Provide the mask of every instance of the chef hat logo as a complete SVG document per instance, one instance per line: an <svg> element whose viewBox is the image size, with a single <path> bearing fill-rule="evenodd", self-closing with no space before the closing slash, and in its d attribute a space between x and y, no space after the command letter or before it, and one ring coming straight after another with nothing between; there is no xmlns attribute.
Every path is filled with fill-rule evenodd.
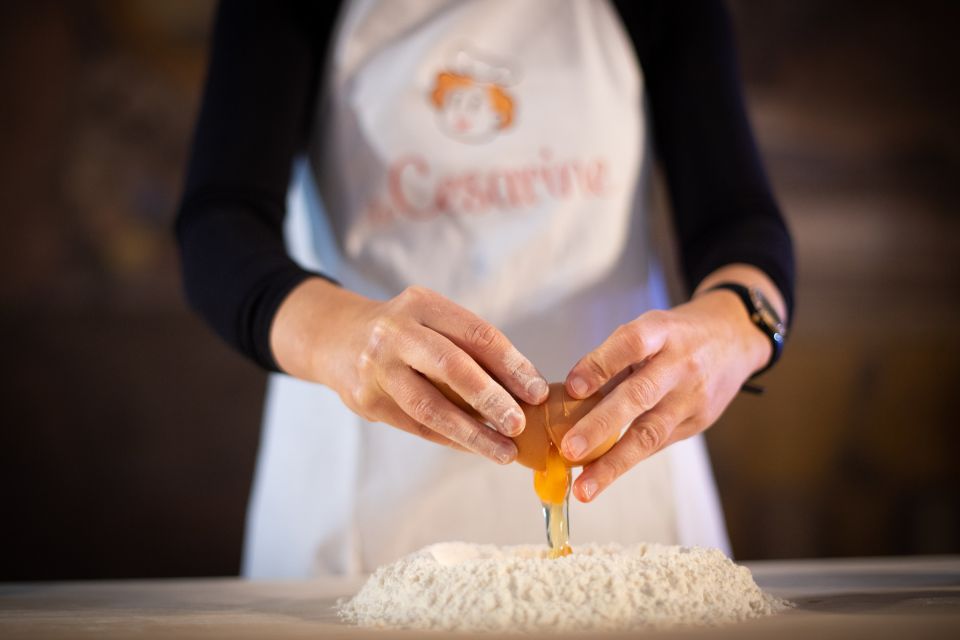
<svg viewBox="0 0 960 640"><path fill-rule="evenodd" d="M479 83L509 87L517 82L516 73L512 67L488 54L482 53L475 48L468 44L462 44L456 50L452 57L450 66L451 70L461 75L470 77Z"/></svg>
<svg viewBox="0 0 960 640"><path fill-rule="evenodd" d="M476 143L487 142L515 122L515 98L508 89L519 80L516 68L467 44L461 44L453 52L445 68L436 74L435 81L429 97L437 112L438 123L442 131L461 142Z"/></svg>

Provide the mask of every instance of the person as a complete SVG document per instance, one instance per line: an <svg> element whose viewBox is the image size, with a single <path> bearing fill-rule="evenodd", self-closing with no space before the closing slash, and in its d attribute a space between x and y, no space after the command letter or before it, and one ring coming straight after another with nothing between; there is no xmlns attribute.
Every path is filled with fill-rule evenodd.
<svg viewBox="0 0 960 640"><path fill-rule="evenodd" d="M223 339L270 372L257 472L248 515L243 572L252 578L362 573L434 541L455 540L502 544L543 542L543 524L529 469L516 465L512 437L525 427L518 402L543 403L549 381L563 381L572 397L608 394L560 443L565 456L578 460L612 434L624 430L617 445L582 471L573 485L572 541L681 543L729 548L701 433L716 420L746 380L776 361L794 299L791 239L764 174L743 105L729 17L719 1L694 2L356 0L343 4L223 0L216 15L210 65L176 225L187 298ZM655 158L664 169L688 300L671 307L664 282L663 242L649 225L651 174ZM439 393L443 382L485 418L476 421Z"/></svg>

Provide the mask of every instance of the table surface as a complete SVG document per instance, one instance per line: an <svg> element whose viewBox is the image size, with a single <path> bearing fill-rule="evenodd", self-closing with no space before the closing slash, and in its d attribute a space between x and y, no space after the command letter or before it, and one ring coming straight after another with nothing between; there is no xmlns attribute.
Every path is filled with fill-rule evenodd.
<svg viewBox="0 0 960 640"><path fill-rule="evenodd" d="M333 610L337 599L355 593L364 580L355 578L326 578L302 581L256 582L234 578L204 579L0 584L0 637L9 640L32 637L63 638L228 638L268 637L280 639L308 637L390 638L423 637L423 632L365 630L342 624ZM872 638L960 638L960 556L809 560L746 563L762 588L795 602L796 608L776 616L733 625L642 634L646 636L713 638L771 637L824 639L868 635ZM609 638L637 636L639 634L605 634Z"/></svg>

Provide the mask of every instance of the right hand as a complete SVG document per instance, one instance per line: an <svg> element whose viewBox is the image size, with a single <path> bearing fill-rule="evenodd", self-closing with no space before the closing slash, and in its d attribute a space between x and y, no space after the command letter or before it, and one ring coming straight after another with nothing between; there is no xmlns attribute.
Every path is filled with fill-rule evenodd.
<svg viewBox="0 0 960 640"><path fill-rule="evenodd" d="M321 279L309 279L293 290L278 310L271 329L271 346L279 366L290 375L322 383L334 389L350 409L368 421L383 422L439 444L472 451L504 465L514 460L518 451L509 436L517 436L524 428L524 415L513 395L533 405L545 401L548 394L547 381L496 327L437 293L421 287L410 287L389 301L380 302L355 294ZM481 423L444 396L434 383L446 384L494 428Z"/></svg>

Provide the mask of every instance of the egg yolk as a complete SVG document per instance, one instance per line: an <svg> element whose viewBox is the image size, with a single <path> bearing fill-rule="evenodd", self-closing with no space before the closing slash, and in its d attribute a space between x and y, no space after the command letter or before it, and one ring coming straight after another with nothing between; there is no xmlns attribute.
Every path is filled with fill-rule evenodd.
<svg viewBox="0 0 960 640"><path fill-rule="evenodd" d="M562 458L554 445L551 444L546 460L546 469L534 471L534 487L537 494L543 503L550 504L561 504L566 499L570 484L570 471L564 463Z"/></svg>
<svg viewBox="0 0 960 640"><path fill-rule="evenodd" d="M534 471L534 488L543 505L548 540L551 546L549 557L554 559L566 556L573 552L569 544L568 504L571 473L554 445L551 445L547 455L545 470Z"/></svg>

